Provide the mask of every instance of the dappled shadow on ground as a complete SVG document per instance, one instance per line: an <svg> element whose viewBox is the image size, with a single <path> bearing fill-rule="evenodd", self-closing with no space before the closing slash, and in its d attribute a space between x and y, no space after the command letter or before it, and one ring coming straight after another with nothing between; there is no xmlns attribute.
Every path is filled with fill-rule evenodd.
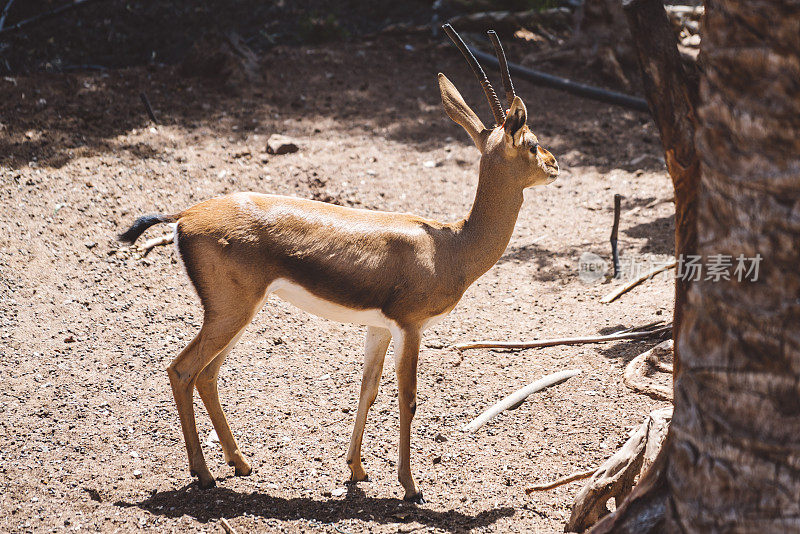
<svg viewBox="0 0 800 534"><path fill-rule="evenodd" d="M622 230L625 235L631 238L642 239L648 240L640 249L640 253L665 254L674 254L675 249L674 240L674 215L670 215L636 225Z"/></svg>
<svg viewBox="0 0 800 534"><path fill-rule="evenodd" d="M671 336L668 332L664 337L642 340L629 340L613 343L609 343L602 345L597 348L597 352L608 359L617 361L624 365L628 363L635 357L652 348Z"/></svg>
<svg viewBox="0 0 800 534"><path fill-rule="evenodd" d="M379 136L424 150L440 148L454 142L470 144L467 134L443 115L435 73L445 72L489 127L488 110L481 89L454 48L419 36L358 43L342 43L340 47L312 48L278 47L261 60L262 80L233 87L181 74L178 66L142 67L102 72L78 72L70 74L44 74L0 80L0 164L10 169L29 165L58 168L74 158L107 152L125 152L140 159L159 157L158 147L125 146L116 139L121 134L151 125L138 94L147 94L160 123L189 130L208 129L220 136L244 139L256 131L266 134L285 131L287 120L308 136L324 135L326 129L339 129L357 136ZM644 168L661 152L651 135L641 129L650 119L645 115L613 108L519 81L516 92L528 101L529 123L545 145L558 155L562 166L593 165L602 171L620 167L643 154L648 155L638 167ZM412 51L404 48L414 42Z"/></svg>
<svg viewBox="0 0 800 534"><path fill-rule="evenodd" d="M368 520L383 524L392 523L417 522L427 527L453 532L457 532L490 526L502 518L514 515L515 510L509 506L487 510L472 516L453 510L441 512L415 506L398 499L388 498L368 498L358 486L350 484L346 495L343 499L333 498L318 500L308 497L287 499L258 492L242 493L221 487L200 491L194 483L177 490L157 492L149 498L139 502L129 503L120 501L114 504L121 507L137 507L154 514L174 518L188 515L204 523L224 518L228 519L247 514L267 519L290 520L305 520L316 523L328 524L350 519Z"/></svg>

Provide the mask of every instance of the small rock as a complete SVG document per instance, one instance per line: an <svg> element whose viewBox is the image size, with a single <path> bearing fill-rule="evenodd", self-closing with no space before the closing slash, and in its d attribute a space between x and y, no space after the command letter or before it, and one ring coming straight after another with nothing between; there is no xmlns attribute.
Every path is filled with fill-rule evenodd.
<svg viewBox="0 0 800 534"><path fill-rule="evenodd" d="M86 248L91 249L96 247L97 245L97 243L93 241L89 241L84 243L86 247Z"/></svg>
<svg viewBox="0 0 800 534"><path fill-rule="evenodd" d="M438 432L434 438L434 440L435 442L440 443L447 442L448 440L445 436Z"/></svg>
<svg viewBox="0 0 800 534"><path fill-rule="evenodd" d="M322 497L328 497L328 498L332 496L332 495L331 491L326 490L322 491Z"/></svg>
<svg viewBox="0 0 800 534"><path fill-rule="evenodd" d="M293 139L289 137L277 134L272 134L267 141L267 152L271 154L279 155L297 152L299 149L297 142Z"/></svg>
<svg viewBox="0 0 800 534"><path fill-rule="evenodd" d="M205 442L207 446L219 445L220 441L218 435L216 431L212 429L209 433Z"/></svg>
<svg viewBox="0 0 800 534"><path fill-rule="evenodd" d="M139 453L136 451L130 451L130 456L133 458L139 458Z"/></svg>
<svg viewBox="0 0 800 534"><path fill-rule="evenodd" d="M347 490L344 488L338 488L331 491L331 495L334 497L340 497L346 494Z"/></svg>
<svg viewBox="0 0 800 534"><path fill-rule="evenodd" d="M437 456L433 458L432 461L433 464L437 464L441 463L442 459L442 456Z"/></svg>
<svg viewBox="0 0 800 534"><path fill-rule="evenodd" d="M423 167L428 168L432 168L436 167L436 162L432 160L428 160L428 161L423 162Z"/></svg>
<svg viewBox="0 0 800 534"><path fill-rule="evenodd" d="M139 469L135 470L134 469L133 474L134 478L138 479L142 478L142 474L141 470L137 470Z"/></svg>
<svg viewBox="0 0 800 534"><path fill-rule="evenodd" d="M69 335L64 339L64 343L74 343L75 341L75 339L73 335Z"/></svg>

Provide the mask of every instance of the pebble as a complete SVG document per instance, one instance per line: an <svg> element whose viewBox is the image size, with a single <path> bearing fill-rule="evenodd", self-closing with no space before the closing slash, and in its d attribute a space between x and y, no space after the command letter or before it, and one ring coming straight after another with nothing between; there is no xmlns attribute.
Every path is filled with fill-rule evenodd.
<svg viewBox="0 0 800 534"><path fill-rule="evenodd" d="M299 146L295 140L287 136L276 134L272 134L267 141L267 153L278 155L296 152L299 150Z"/></svg>

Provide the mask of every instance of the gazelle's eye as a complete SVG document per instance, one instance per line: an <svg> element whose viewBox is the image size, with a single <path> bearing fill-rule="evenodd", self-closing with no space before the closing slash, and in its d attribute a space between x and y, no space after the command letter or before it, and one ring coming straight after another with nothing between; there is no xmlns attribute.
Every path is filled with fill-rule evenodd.
<svg viewBox="0 0 800 534"><path fill-rule="evenodd" d="M530 148L531 153L536 154L539 146L539 144L537 143Z"/></svg>

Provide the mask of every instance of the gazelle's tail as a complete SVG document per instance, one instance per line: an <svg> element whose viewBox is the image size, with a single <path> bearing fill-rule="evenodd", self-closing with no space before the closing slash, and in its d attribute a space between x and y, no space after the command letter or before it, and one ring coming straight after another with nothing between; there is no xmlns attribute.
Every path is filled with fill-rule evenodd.
<svg viewBox="0 0 800 534"><path fill-rule="evenodd" d="M143 232L153 225L161 223L175 223L179 218L179 214L173 215L156 214L152 215L147 215L139 217L128 230L118 236L119 240L127 243L132 244L140 237Z"/></svg>

